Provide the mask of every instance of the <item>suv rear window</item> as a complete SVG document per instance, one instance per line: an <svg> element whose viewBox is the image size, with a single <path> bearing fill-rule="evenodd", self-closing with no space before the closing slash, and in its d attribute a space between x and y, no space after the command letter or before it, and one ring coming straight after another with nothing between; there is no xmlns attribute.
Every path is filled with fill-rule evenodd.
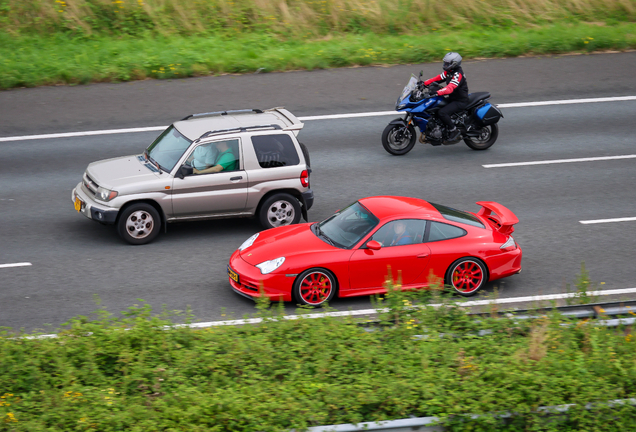
<svg viewBox="0 0 636 432"><path fill-rule="evenodd" d="M433 203L430 203L433 207L439 211L444 218L450 221L462 223L482 228L485 228L484 224L476 217L466 212L461 211L445 206Z"/></svg>
<svg viewBox="0 0 636 432"><path fill-rule="evenodd" d="M291 139L288 135L283 134L279 135L271 135L255 136L251 137L252 143L259 163L262 168L270 168L277 167L298 165L300 160L295 147Z"/></svg>

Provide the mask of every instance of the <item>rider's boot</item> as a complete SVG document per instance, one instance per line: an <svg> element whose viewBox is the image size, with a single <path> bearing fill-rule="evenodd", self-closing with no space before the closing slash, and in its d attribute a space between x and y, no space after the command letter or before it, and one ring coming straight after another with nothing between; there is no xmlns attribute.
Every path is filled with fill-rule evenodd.
<svg viewBox="0 0 636 432"><path fill-rule="evenodd" d="M460 138L461 134L461 133L457 127L453 127L453 129L448 130L448 135L449 133L448 140L449 141L454 141Z"/></svg>

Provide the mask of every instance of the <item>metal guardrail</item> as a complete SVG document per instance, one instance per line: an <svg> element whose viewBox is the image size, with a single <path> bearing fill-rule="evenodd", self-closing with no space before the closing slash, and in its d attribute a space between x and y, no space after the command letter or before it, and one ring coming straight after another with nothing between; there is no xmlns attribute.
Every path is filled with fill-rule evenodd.
<svg viewBox="0 0 636 432"><path fill-rule="evenodd" d="M374 422L367 422L355 424L345 424L321 426L310 427L306 430L310 432L359 432L370 431L393 432L408 432L412 431L423 432L442 432L446 430L444 426L436 424L441 419L433 416ZM567 415L569 409L576 406L575 404L568 404L564 405L539 407L535 412L543 415L546 417ZM591 410L597 406L604 405L612 407L621 407L627 405L636 406L636 398L629 398L609 401L603 404L599 403L589 403L585 405L585 410ZM504 419L515 417L517 414L511 412L501 413L495 416ZM472 419L476 419L483 416L479 415L464 414Z"/></svg>

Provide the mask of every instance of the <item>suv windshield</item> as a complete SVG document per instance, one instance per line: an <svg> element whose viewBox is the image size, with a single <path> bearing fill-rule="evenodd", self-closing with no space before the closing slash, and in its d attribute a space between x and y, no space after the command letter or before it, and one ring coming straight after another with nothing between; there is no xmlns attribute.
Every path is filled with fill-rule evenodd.
<svg viewBox="0 0 636 432"><path fill-rule="evenodd" d="M158 163L164 171L170 172L186 150L188 149L192 141L189 140L178 131L174 126L170 126L148 147L147 152L148 157Z"/></svg>
<svg viewBox="0 0 636 432"><path fill-rule="evenodd" d="M315 231L318 236L325 237L329 243L342 248L351 248L375 227L379 221L375 216L359 203L355 202L327 219L317 224Z"/></svg>

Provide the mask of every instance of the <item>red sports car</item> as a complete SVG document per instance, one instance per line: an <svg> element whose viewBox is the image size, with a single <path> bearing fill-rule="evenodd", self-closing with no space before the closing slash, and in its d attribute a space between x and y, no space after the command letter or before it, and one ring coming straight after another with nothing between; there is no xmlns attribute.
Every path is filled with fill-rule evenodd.
<svg viewBox="0 0 636 432"><path fill-rule="evenodd" d="M477 213L466 212L414 198L387 196L362 198L322 222L278 227L258 233L246 240L231 257L227 269L231 286L237 293L250 298L258 297L260 288L272 300L294 301L301 304L317 306L329 301L336 296L347 297L386 293L384 285L389 267L394 281L400 276L403 289L427 287L431 271L462 296L474 295L487 282L520 273L522 252L511 235L518 218L503 205L493 202L477 202L483 208Z"/></svg>

